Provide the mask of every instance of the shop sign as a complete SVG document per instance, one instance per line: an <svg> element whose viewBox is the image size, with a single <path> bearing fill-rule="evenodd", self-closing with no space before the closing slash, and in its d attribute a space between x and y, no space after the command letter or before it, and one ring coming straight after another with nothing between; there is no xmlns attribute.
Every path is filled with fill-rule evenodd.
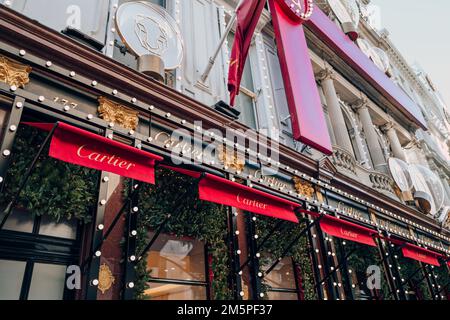
<svg viewBox="0 0 450 320"><path fill-rule="evenodd" d="M430 243L435 246L440 247L441 247L441 245L440 241L437 240L426 235L422 233L418 233L416 237L426 243Z"/></svg>
<svg viewBox="0 0 450 320"><path fill-rule="evenodd" d="M329 197L328 200L329 205L333 206L333 207L338 209L342 212L351 217L361 220L370 219L369 213L367 212L345 203L342 201L337 200Z"/></svg>
<svg viewBox="0 0 450 320"><path fill-rule="evenodd" d="M391 158L388 161L390 172L396 184L402 192L407 192L413 189L417 192L422 193L422 201L428 201L429 213L437 219L440 217L436 215L440 210L443 207L445 190L438 176L431 170L424 166L415 164L409 165L401 159Z"/></svg>
<svg viewBox="0 0 450 320"><path fill-rule="evenodd" d="M390 231L390 232L398 234L404 236L410 236L411 234L409 228L393 222L389 220L376 216L376 222L386 230Z"/></svg>
<svg viewBox="0 0 450 320"><path fill-rule="evenodd" d="M311 195L312 184L308 184L310 189L306 192L299 192L298 185L296 188L293 180L279 177L276 172L270 172L270 170L262 170L258 164L250 161L246 161L245 157L234 150L225 147L219 143L213 143L207 144L200 140L201 137L185 137L181 140L179 135L174 135L168 132L153 128L151 140L168 150L173 154L177 155L181 153L189 159L185 164L196 163L201 164L202 162L207 164L212 162L216 162L222 164L226 171L233 173L238 172L245 175L254 177L260 182L275 190L281 191L293 194L299 194L313 199L315 195ZM180 163L173 163L176 164L183 163L180 159Z"/></svg>
<svg viewBox="0 0 450 320"><path fill-rule="evenodd" d="M318 90L310 57L305 35L302 26L303 22L310 17L313 11L313 5L312 1L288 0L270 0L269 3L273 21L279 54L280 65L282 72L287 100L291 118L294 139L304 143L328 155L332 155L332 147Z"/></svg>
<svg viewBox="0 0 450 320"><path fill-rule="evenodd" d="M127 47L135 56L139 57L147 55L155 55L162 59L166 70L171 70L175 69L181 65L183 58L183 43L181 33L177 23L165 9L160 6L147 2L141 1L139 2L128 2L123 4L118 8L115 21L118 33Z"/></svg>

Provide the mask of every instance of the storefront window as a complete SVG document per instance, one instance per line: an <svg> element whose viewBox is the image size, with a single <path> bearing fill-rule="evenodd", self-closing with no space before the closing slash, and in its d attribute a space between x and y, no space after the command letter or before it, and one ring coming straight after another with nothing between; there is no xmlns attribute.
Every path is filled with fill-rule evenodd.
<svg viewBox="0 0 450 320"><path fill-rule="evenodd" d="M62 221L56 222L48 216L44 215L41 220L39 230L39 234L42 235L51 236L60 238L71 239L75 240L77 237L77 228L78 222L74 219L69 220L63 219Z"/></svg>
<svg viewBox="0 0 450 320"><path fill-rule="evenodd" d="M441 299L446 300L450 300L450 287L449 289L450 281L450 275L448 267L445 264L438 267L434 267L431 269L435 278L435 285L437 286L435 289L436 294L439 294L440 298Z"/></svg>
<svg viewBox="0 0 450 320"><path fill-rule="evenodd" d="M6 222L3 228L5 230L15 231L19 232L30 233L33 231L34 220L35 220L33 216L28 212L23 210L19 210L17 209L12 211L12 213Z"/></svg>
<svg viewBox="0 0 450 320"><path fill-rule="evenodd" d="M297 293L289 292L278 291L272 290L274 291L269 291L267 294L269 300L298 300L298 295Z"/></svg>
<svg viewBox="0 0 450 320"><path fill-rule="evenodd" d="M201 286L195 286L183 285L171 283L159 283L151 282L149 285L150 289L147 289L145 293L150 300L207 300L205 288Z"/></svg>
<svg viewBox="0 0 450 320"><path fill-rule="evenodd" d="M66 266L62 265L56 265L39 263L35 263L33 267L33 272L28 296L28 300L59 300L63 299L64 290L65 286Z"/></svg>
<svg viewBox="0 0 450 320"><path fill-rule="evenodd" d="M342 280L342 286L347 299L362 300L392 300L393 296L389 294L390 292L386 276L380 256L377 248L349 241L333 238L334 246L337 252L338 261L343 265L341 274ZM379 277L374 282L373 276ZM377 272L374 276L374 271Z"/></svg>
<svg viewBox="0 0 450 320"><path fill-rule="evenodd" d="M74 291L65 288L66 266L78 264L80 259L81 234L83 222L91 221L91 213L96 200L98 173L95 171L67 164L47 156L49 149L45 149L21 192L17 193L18 187L23 181L25 173L47 134L45 132L21 125L17 130L11 154L11 160L0 196L0 211L16 202L0 233L0 292L0 296L9 299L40 299L57 300L74 298ZM25 113L24 122L28 118Z"/></svg>
<svg viewBox="0 0 450 320"><path fill-rule="evenodd" d="M179 238L173 235L165 234L161 234L157 239L147 257L147 268L150 277L149 288L144 292L148 299L159 300L201 300L206 299L205 250L205 245L201 242L197 240L185 237ZM149 232L148 237L150 239L154 237L154 232Z"/></svg>
<svg viewBox="0 0 450 320"><path fill-rule="evenodd" d="M0 260L0 300L18 300L21 294L22 282L23 277L26 265L26 262L20 261Z"/></svg>
<svg viewBox="0 0 450 320"><path fill-rule="evenodd" d="M399 273L403 280L403 287L407 293L405 297L409 300L433 300L432 295L431 297L429 286L428 288L426 277L423 271L419 262L409 259L399 255L398 260Z"/></svg>
<svg viewBox="0 0 450 320"><path fill-rule="evenodd" d="M298 300L298 295L294 269L293 264L292 258L286 257L281 260L273 271L267 275L265 279L269 289L267 294L270 300Z"/></svg>
<svg viewBox="0 0 450 320"><path fill-rule="evenodd" d="M205 281L205 252L203 243L194 239L184 238L178 238L174 236L164 234L159 236L148 255L147 264L151 277L157 279L172 279L194 281ZM154 233L150 231L149 238L153 237Z"/></svg>

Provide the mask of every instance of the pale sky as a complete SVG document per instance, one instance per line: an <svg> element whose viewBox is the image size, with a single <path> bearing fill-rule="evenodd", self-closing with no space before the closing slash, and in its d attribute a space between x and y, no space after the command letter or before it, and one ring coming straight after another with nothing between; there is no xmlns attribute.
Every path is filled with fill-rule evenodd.
<svg viewBox="0 0 450 320"><path fill-rule="evenodd" d="M390 32L390 38L409 63L418 62L428 74L444 98L447 105L450 106L450 20L449 16L450 10L450 0L373 0L370 2L380 7L381 11L381 24Z"/></svg>

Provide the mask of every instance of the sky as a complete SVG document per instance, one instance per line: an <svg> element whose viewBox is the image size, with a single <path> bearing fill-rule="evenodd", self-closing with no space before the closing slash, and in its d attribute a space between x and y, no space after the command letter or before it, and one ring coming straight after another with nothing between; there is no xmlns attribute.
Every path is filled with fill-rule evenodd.
<svg viewBox="0 0 450 320"><path fill-rule="evenodd" d="M447 105L450 106L450 19L448 16L450 12L450 0L371 0L371 3L380 7L381 17L381 24L390 32L390 38L409 63L417 62L428 74L443 97Z"/></svg>

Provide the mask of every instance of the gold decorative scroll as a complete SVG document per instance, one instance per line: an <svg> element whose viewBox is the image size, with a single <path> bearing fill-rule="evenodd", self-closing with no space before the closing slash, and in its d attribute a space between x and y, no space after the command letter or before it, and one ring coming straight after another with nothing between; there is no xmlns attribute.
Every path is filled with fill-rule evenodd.
<svg viewBox="0 0 450 320"><path fill-rule="evenodd" d="M98 112L100 117L106 121L116 124L128 129L136 130L139 120L138 116L138 112L124 106L111 101L103 97L98 98L99 103Z"/></svg>
<svg viewBox="0 0 450 320"><path fill-rule="evenodd" d="M298 177L293 177L293 180L295 185L294 186L297 193L301 195L309 198L313 198L315 193L315 190L312 184Z"/></svg>
<svg viewBox="0 0 450 320"><path fill-rule="evenodd" d="M10 59L0 55L0 81L6 83L10 86L23 87L29 82L29 75L32 70L33 69L29 66L21 64Z"/></svg>
<svg viewBox="0 0 450 320"><path fill-rule="evenodd" d="M237 151L229 149L224 146L222 146L222 147L219 151L219 159L223 165L233 169L237 171L243 171L243 170L245 166L245 161L244 159L239 157Z"/></svg>
<svg viewBox="0 0 450 320"><path fill-rule="evenodd" d="M98 288L101 292L103 294L110 289L115 282L115 279L110 269L106 264L102 264L100 267L98 281L99 281Z"/></svg>

